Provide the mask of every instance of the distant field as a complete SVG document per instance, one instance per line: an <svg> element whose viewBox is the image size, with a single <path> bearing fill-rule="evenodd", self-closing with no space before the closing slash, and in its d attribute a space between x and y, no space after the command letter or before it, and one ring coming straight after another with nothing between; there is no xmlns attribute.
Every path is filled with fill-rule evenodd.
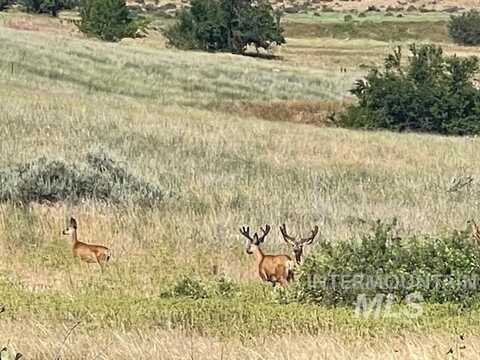
<svg viewBox="0 0 480 360"><path fill-rule="evenodd" d="M371 220L398 217L403 232L437 232L464 227L467 219L478 217L479 168L475 166L480 148L480 139L377 132L358 132L324 126L327 114L352 101L348 91L356 79L385 56L396 43L367 39L351 40L292 35L287 46L278 50L276 60L171 50L155 31L147 38L108 44L81 37L68 22L14 13L0 14L0 131L2 135L0 167L45 156L73 161L100 146L123 161L134 174L157 182L174 195L155 208L116 207L91 203L23 206L10 203L0 205L0 304L5 304L6 312L0 314L0 343L33 359L53 358L60 352L65 359L130 359L135 358L196 359L362 359L449 358L450 348L457 358L476 359L480 350L479 306L466 310L451 304L427 306L423 317L413 320L406 317L370 319L354 317L350 308L330 308L308 304L284 304L282 291L258 282L253 269L253 259L245 254L238 226L287 223L295 232L304 232L316 222L321 228L321 241L340 241L369 231ZM71 213L78 218L80 240L112 246L114 258L104 276L94 267L72 260L69 241L59 235ZM206 289L205 298L179 294L179 284L184 278L198 280ZM275 228L265 246L270 252L288 251ZM458 191L449 191L453 178L472 176L473 184ZM444 44L448 53L473 54L476 49ZM78 321L82 322L62 346L67 331Z"/></svg>

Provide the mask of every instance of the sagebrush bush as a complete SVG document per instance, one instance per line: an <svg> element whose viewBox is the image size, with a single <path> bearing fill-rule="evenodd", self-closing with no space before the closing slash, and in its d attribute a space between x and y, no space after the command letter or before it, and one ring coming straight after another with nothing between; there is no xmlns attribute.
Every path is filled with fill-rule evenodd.
<svg viewBox="0 0 480 360"><path fill-rule="evenodd" d="M268 51L274 43L280 45L285 43L280 24L281 13L274 11L270 3L264 0L257 1L245 0L191 0L191 8L185 8L177 13L175 24L168 28L164 33L168 40L170 45L183 49L197 49L209 51L229 51L240 54L244 54L250 44L257 49L262 48Z"/></svg>
<svg viewBox="0 0 480 360"><path fill-rule="evenodd" d="M450 37L457 43L465 45L471 45L475 46L480 45L480 13L477 9L473 9L469 11L462 14L458 16L452 15L449 21L448 26L448 32Z"/></svg>
<svg viewBox="0 0 480 360"><path fill-rule="evenodd" d="M8 201L26 204L33 202L56 202L63 201L78 202L84 200L90 200L106 202L115 204L128 203L150 206L160 202L164 194L158 185L149 183L129 173L124 167L113 160L104 152L88 153L85 163L68 163L62 160L53 160L43 157L28 163L13 166L0 170L0 201Z"/></svg>
<svg viewBox="0 0 480 360"><path fill-rule="evenodd" d="M320 243L315 252L306 258L293 293L297 300L325 304L335 304L354 305L361 294L371 298L378 294L391 294L396 302L404 302L410 294L420 294L425 302L436 303L450 302L468 305L478 296L478 288L480 277L480 248L471 241L469 231L456 231L442 236L416 235L401 237L397 235L394 222L386 223L378 222L372 233L364 235L360 240Z"/></svg>
<svg viewBox="0 0 480 360"><path fill-rule="evenodd" d="M76 23L79 30L88 35L97 37L106 41L118 41L124 38L134 38L142 31L146 31L148 23L145 19L142 19L127 8L125 0L81 0L80 5L80 20Z"/></svg>
<svg viewBox="0 0 480 360"><path fill-rule="evenodd" d="M473 78L479 69L479 61L477 57L469 57L445 56L441 47L430 45L417 46L413 44L410 48L411 55L408 59L407 64L403 64L402 52L400 47L386 58L383 71L377 68L370 71L365 79L357 81L351 92L358 98L358 104L349 107L338 119L339 126L368 129L388 129L398 131L413 131L455 135L480 134L480 90L473 85Z"/></svg>

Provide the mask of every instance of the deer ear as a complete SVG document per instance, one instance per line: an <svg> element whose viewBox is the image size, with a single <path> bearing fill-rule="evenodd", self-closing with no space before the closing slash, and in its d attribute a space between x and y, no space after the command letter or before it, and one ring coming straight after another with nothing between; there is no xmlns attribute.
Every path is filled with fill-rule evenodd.
<svg viewBox="0 0 480 360"><path fill-rule="evenodd" d="M77 223L75 218L71 217L70 220L70 226L76 229L77 227Z"/></svg>

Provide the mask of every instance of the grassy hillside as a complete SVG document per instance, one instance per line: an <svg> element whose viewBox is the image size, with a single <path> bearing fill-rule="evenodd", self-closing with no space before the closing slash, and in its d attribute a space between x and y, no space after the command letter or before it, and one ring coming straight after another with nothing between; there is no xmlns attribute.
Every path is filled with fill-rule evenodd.
<svg viewBox="0 0 480 360"><path fill-rule="evenodd" d="M111 45L65 33L63 25L44 26L52 20L8 14L0 20L0 54L0 91L1 167L43 156L74 161L99 146L123 161L134 174L157 182L172 195L152 210L133 206L118 208L95 203L21 206L11 203L0 205L0 293L7 312L0 314L0 345L23 352L27 358L52 358L59 353L70 359L192 358L307 359L318 355L329 359L362 358L442 358L452 348L457 356L474 359L480 349L478 308L465 311L451 304L426 307L424 316L415 320L406 317L370 319L356 318L349 308L326 308L314 305L282 304L282 293L256 281L252 258L244 253L238 226L287 223L295 232L305 232L316 222L321 228L321 241L339 241L369 230L372 219L398 217L402 230L437 232L447 228L463 228L467 219L477 216L480 169L474 166L480 146L477 138L445 138L425 135L357 132L309 125L302 122L322 123L326 113L344 102L352 82L366 70L359 64L379 62L393 44L368 40L347 41L304 38L292 39L276 61L220 54L190 53L166 49L156 36ZM106 274L72 259L69 240L59 235L71 213L78 218L80 240L112 246L114 259ZM266 243L269 252L288 251L275 228ZM198 298L181 280L186 278L199 280L207 294ZM473 184L457 191L451 191L452 179L473 176ZM82 321L63 346L62 339L75 322ZM448 51L471 53L475 49L446 47ZM36 31L25 31L18 24L26 23Z"/></svg>

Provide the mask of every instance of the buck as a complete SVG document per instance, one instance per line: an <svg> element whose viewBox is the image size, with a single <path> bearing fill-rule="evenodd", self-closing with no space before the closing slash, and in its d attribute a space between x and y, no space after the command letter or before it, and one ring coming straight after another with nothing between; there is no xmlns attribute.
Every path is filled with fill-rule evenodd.
<svg viewBox="0 0 480 360"><path fill-rule="evenodd" d="M287 286L289 281L293 280L293 274L294 262L290 256L286 255L265 255L260 246L264 241L270 230L270 226L266 224L265 228L260 228L263 234L260 236L255 232L252 237L250 234L250 228L243 226L240 230L241 234L246 237L246 252L249 254L254 254L256 258L256 269L260 278L264 281L272 283L274 287L278 283L283 287Z"/></svg>
<svg viewBox="0 0 480 360"><path fill-rule="evenodd" d="M103 265L110 259L111 255L109 248L101 245L88 244L83 242L78 241L77 232L77 222L75 218L71 217L69 226L62 233L63 235L67 235L71 236L72 242L72 246L73 256L79 258L83 261L89 263L98 263L103 273Z"/></svg>
<svg viewBox="0 0 480 360"><path fill-rule="evenodd" d="M300 266L302 259L304 246L312 244L314 240L317 235L319 230L318 226L315 226L311 233L309 237L305 238L300 238L298 239L287 234L286 224L281 224L280 229L281 233L285 242L292 248L296 263Z"/></svg>

